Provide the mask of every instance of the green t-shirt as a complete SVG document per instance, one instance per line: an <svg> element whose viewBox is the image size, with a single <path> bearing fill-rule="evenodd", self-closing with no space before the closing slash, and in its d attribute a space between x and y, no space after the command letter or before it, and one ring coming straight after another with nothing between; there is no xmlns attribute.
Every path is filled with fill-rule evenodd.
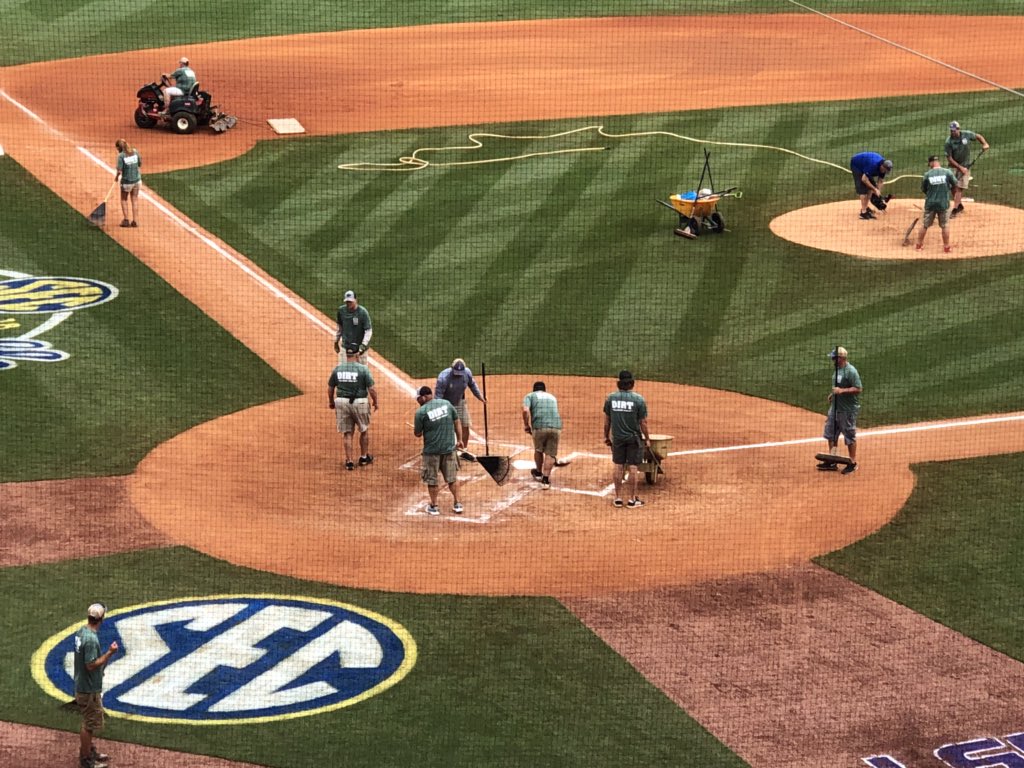
<svg viewBox="0 0 1024 768"><path fill-rule="evenodd" d="M344 362L335 367L329 379L329 386L335 386L335 398L364 398L368 396L368 389L374 386L372 375L368 367L362 364L354 362Z"/></svg>
<svg viewBox="0 0 1024 768"><path fill-rule="evenodd" d="M834 386L844 388L855 387L862 388L861 379L857 370L852 364L848 363L846 365L837 369L833 375ZM852 393L848 394L833 395L833 400L837 413L855 413L860 409L859 394Z"/></svg>
<svg viewBox="0 0 1024 768"><path fill-rule="evenodd" d="M141 181L141 158L137 152L130 154L119 152L117 160L117 170L121 172L121 184L133 184Z"/></svg>
<svg viewBox="0 0 1024 768"><path fill-rule="evenodd" d="M181 89L184 95L188 96L191 89L195 84L196 80L194 71L188 67L183 67L174 71L171 75L175 82L175 85Z"/></svg>
<svg viewBox="0 0 1024 768"><path fill-rule="evenodd" d="M642 432L640 428L640 421L647 417L647 407L644 398L632 390L625 391L619 390L608 395L604 405L604 414L610 418L610 430L612 441L619 444L632 441L638 438L642 438Z"/></svg>
<svg viewBox="0 0 1024 768"><path fill-rule="evenodd" d="M342 304L337 310L337 320L341 335L342 346L352 343L361 344L366 330L372 329L372 323L368 312L362 305L358 305L354 310L349 310L347 304Z"/></svg>
<svg viewBox="0 0 1024 768"><path fill-rule="evenodd" d="M75 689L76 693L102 693L103 679L103 667L101 666L91 671L86 668L86 664L96 661L101 655L99 641L96 632L86 625L75 635L74 671Z"/></svg>
<svg viewBox="0 0 1024 768"><path fill-rule="evenodd" d="M948 210L950 202L950 193L955 187L957 182L955 173L947 168L932 168L923 174L921 185L921 189L925 196L924 209L939 212Z"/></svg>
<svg viewBox="0 0 1024 768"><path fill-rule="evenodd" d="M523 407L530 411L532 429L561 429L562 425L556 399L553 395L545 391L533 391L526 395L523 401Z"/></svg>
<svg viewBox="0 0 1024 768"><path fill-rule="evenodd" d="M962 165L966 164L969 160L970 154L970 142L976 139L976 133L966 130L961 129L959 136L954 138L951 134L947 139L944 146L946 156L951 157L958 163Z"/></svg>
<svg viewBox="0 0 1024 768"><path fill-rule="evenodd" d="M456 447L455 424L458 419L458 415L453 405L445 399L438 398L431 400L420 407L415 414L414 423L415 431L423 435L424 446L422 453L426 455L445 455L454 451Z"/></svg>

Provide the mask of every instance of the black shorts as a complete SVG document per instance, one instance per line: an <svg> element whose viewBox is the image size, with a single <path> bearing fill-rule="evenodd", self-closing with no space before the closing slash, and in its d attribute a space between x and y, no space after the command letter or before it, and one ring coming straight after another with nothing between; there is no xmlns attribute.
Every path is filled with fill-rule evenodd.
<svg viewBox="0 0 1024 768"><path fill-rule="evenodd" d="M862 174L853 171L852 173L854 181L855 190L858 195L872 194L872 189L864 184L861 178ZM876 186L878 185L875 177L869 177Z"/></svg>
<svg viewBox="0 0 1024 768"><path fill-rule="evenodd" d="M613 441L612 448L612 458L613 464L617 465L636 466L643 463L644 455L644 442L638 438L627 442L619 443Z"/></svg>

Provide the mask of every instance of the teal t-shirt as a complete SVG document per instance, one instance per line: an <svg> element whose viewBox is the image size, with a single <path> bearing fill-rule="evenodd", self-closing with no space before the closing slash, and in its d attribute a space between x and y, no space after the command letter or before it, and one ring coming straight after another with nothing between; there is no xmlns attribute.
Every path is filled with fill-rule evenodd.
<svg viewBox="0 0 1024 768"><path fill-rule="evenodd" d="M414 423L415 431L422 434L424 443L422 454L427 455L445 455L454 451L456 447L455 423L458 419L458 415L453 405L445 399L437 398L431 400L420 407L415 414Z"/></svg>
<svg viewBox="0 0 1024 768"><path fill-rule="evenodd" d="M333 370L328 382L329 386L335 386L335 398L364 398L368 396L368 389L374 386L374 381L368 367L362 364L354 362L345 362L340 364Z"/></svg>
<svg viewBox="0 0 1024 768"><path fill-rule="evenodd" d="M947 157L951 157L958 163L962 165L966 164L969 160L970 154L970 142L976 139L976 133L966 130L961 129L958 137L949 136L946 140L944 147Z"/></svg>
<svg viewBox="0 0 1024 768"><path fill-rule="evenodd" d="M102 693L103 679L103 667L98 667L91 671L87 669L86 664L96 661L101 655L99 641L96 632L86 625L75 635L74 670L75 689L76 693Z"/></svg>
<svg viewBox="0 0 1024 768"><path fill-rule="evenodd" d="M361 344L366 330L372 329L371 319L368 312L363 306L359 305L354 310L350 310L346 304L342 304L337 310L337 319L343 346L352 343Z"/></svg>
<svg viewBox="0 0 1024 768"><path fill-rule="evenodd" d="M616 443L625 443L642 437L642 431L640 427L640 421L647 417L647 407L644 398L632 390L625 391L619 390L608 395L604 405L604 414L610 418L610 430L612 441Z"/></svg>
<svg viewBox="0 0 1024 768"><path fill-rule="evenodd" d="M846 365L837 369L834 374L833 380L836 387L847 388L851 387L862 388L861 379L857 370L852 364L847 363ZM860 409L859 394L850 393L850 394L833 395L833 400L837 413L855 413Z"/></svg>
<svg viewBox="0 0 1024 768"><path fill-rule="evenodd" d="M531 426L535 429L561 429L562 425L556 399L553 395L545 391L533 391L526 395L523 401L523 407L529 410L531 417Z"/></svg>
<svg viewBox="0 0 1024 768"><path fill-rule="evenodd" d="M195 85L196 79L194 71L188 67L183 67L174 71L171 76L173 77L176 86L181 88L182 92L187 96L194 85Z"/></svg>
<svg viewBox="0 0 1024 768"><path fill-rule="evenodd" d="M957 181L954 172L947 168L932 168L923 174L921 188L925 195L925 210L940 212L948 209L950 202L950 193L955 188Z"/></svg>
<svg viewBox="0 0 1024 768"><path fill-rule="evenodd" d="M117 160L117 170L121 172L121 184L133 184L141 181L141 158L136 151L130 155L120 151Z"/></svg>

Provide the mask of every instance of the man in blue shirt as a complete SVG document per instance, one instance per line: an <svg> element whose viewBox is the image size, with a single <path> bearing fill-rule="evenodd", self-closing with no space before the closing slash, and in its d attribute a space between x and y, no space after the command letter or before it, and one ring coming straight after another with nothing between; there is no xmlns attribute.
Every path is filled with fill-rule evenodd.
<svg viewBox="0 0 1024 768"><path fill-rule="evenodd" d="M868 207L869 200L873 194L880 200L885 177L893 168L892 161L875 152L863 152L852 156L850 163L851 171L854 182L855 190L860 199L861 207L860 218L865 220L874 219L875 215Z"/></svg>
<svg viewBox="0 0 1024 768"><path fill-rule="evenodd" d="M447 400L454 406L458 414L461 425L462 446L468 446L471 425L471 421L466 402L465 392L468 387L475 397L482 402L486 402L475 382L472 372L461 358L456 358L450 367L443 370L438 376L433 393L435 397Z"/></svg>

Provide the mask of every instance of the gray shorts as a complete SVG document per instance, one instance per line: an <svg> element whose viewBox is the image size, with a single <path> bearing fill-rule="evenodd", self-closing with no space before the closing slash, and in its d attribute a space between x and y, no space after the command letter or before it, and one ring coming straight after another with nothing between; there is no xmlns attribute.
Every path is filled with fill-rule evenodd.
<svg viewBox="0 0 1024 768"><path fill-rule="evenodd" d="M830 409L825 421L824 432L824 438L831 444L838 442L838 433L843 436L847 445L853 445L856 441L856 428L857 412L840 412L833 417L833 410Z"/></svg>
<svg viewBox="0 0 1024 768"><path fill-rule="evenodd" d="M370 406L368 398L357 398L354 402L350 403L348 398L335 398L336 421L338 432L345 434L353 432L356 426L362 434L368 430L370 423Z"/></svg>
<svg viewBox="0 0 1024 768"><path fill-rule="evenodd" d="M450 485L456 481L459 464L456 451L445 455L422 454L421 480L428 486L437 486L439 474L443 475L445 482Z"/></svg>
<svg viewBox="0 0 1024 768"><path fill-rule="evenodd" d="M617 465L636 466L643 463L645 446L642 440L637 439L622 443L618 443L613 440L612 449L612 458L613 464Z"/></svg>
<svg viewBox="0 0 1024 768"><path fill-rule="evenodd" d="M949 209L941 211L925 210L922 218L923 228L927 229L933 224L936 217L938 218L940 228L944 229L947 228L949 220Z"/></svg>
<svg viewBox="0 0 1024 768"><path fill-rule="evenodd" d="M141 188L141 181L137 182L131 183L126 184L121 182L120 186L121 190L124 195L132 194L130 193L134 192L138 192Z"/></svg>

